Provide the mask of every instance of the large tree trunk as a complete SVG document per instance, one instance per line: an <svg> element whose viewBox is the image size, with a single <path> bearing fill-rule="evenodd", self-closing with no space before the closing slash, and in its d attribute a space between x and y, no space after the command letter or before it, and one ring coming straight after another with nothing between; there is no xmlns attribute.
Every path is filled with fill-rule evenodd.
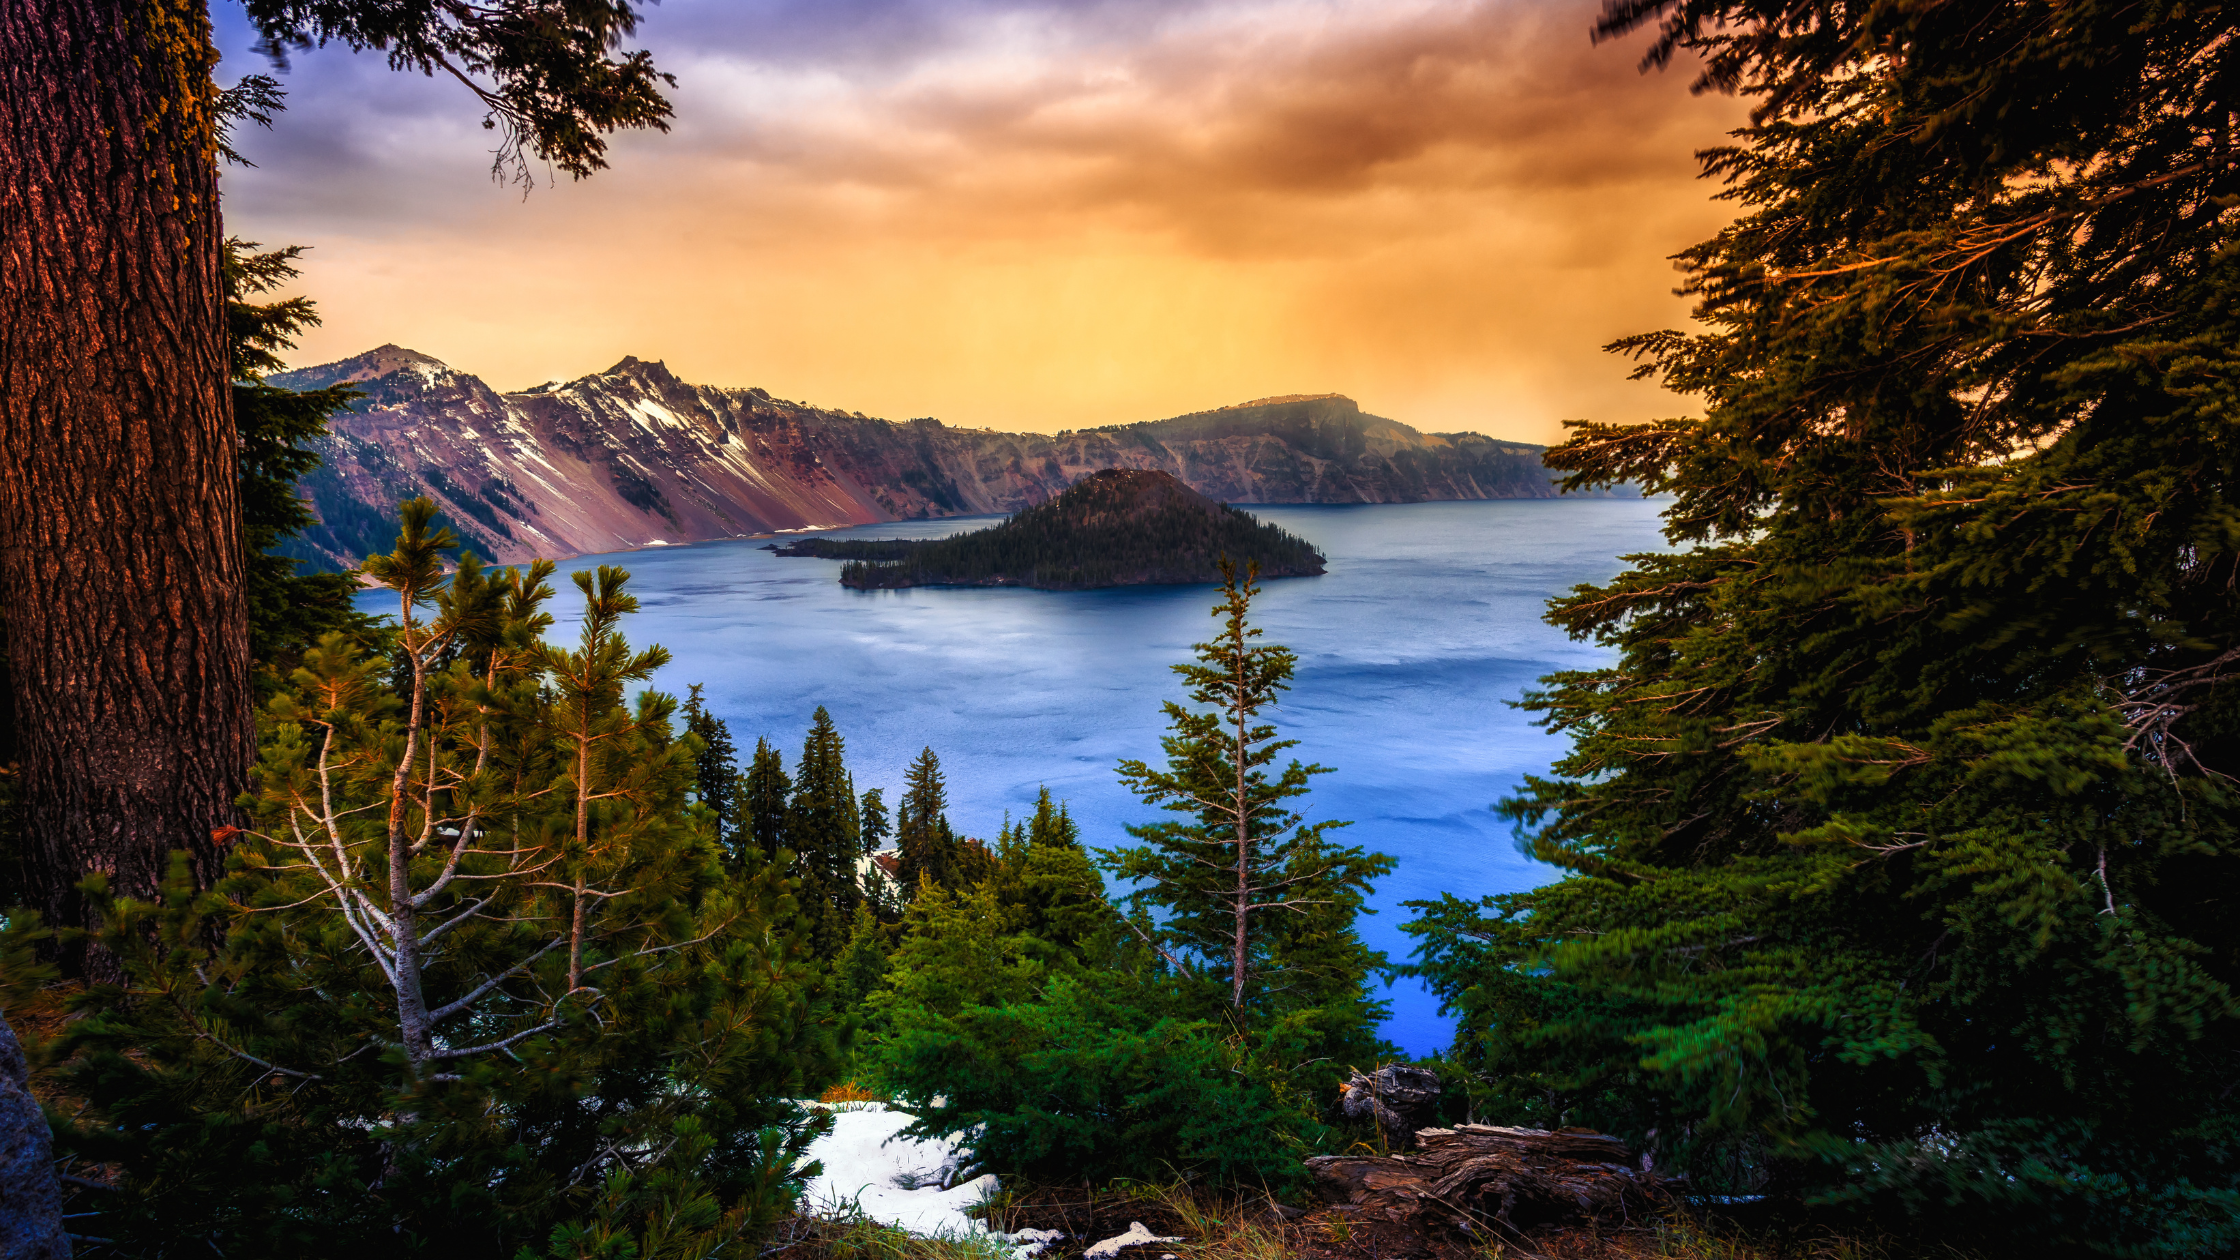
<svg viewBox="0 0 2240 1260"><path fill-rule="evenodd" d="M0 608L15 710L28 893L51 920L75 925L85 918L72 884L97 870L120 892L144 897L158 889L171 849L187 849L205 882L220 868L213 830L231 821L253 751L234 429L223 330L211 45L205 0L8 0L0 6Z"/></svg>

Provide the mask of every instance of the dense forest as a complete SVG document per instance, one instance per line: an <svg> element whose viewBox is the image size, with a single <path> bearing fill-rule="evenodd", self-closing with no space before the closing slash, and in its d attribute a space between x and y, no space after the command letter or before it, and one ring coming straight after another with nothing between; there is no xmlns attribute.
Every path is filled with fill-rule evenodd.
<svg viewBox="0 0 2240 1260"><path fill-rule="evenodd" d="M1047 501L1025 509L994 527L934 540L806 540L777 549L781 555L845 560L841 584L860 589L888 589L932 585L1015 585L1067 590L1137 584L1189 584L1221 581L1223 559L1267 577L1321 574L1326 560L1309 542L1232 507L1212 502L1166 472L1110 469L1095 473Z"/></svg>

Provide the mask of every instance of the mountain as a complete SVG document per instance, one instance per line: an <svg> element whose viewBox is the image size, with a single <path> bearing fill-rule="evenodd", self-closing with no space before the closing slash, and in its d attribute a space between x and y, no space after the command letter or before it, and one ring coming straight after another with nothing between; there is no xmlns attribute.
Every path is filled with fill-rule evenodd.
<svg viewBox="0 0 2240 1260"><path fill-rule="evenodd" d="M1308 542L1232 507L1215 502L1164 471L1109 469L1091 474L1046 502L1026 507L995 527L933 540L809 540L779 549L780 554L848 560L840 582L856 589L887 589L931 585L1019 586L1071 590L1123 585L1218 582L1222 556L1242 569L1255 563L1262 578L1322 574L1326 559Z"/></svg>
<svg viewBox="0 0 2240 1260"><path fill-rule="evenodd" d="M602 373L505 394L426 355L390 344L353 358L272 377L272 383L296 390L350 382L366 394L321 443L324 465L304 485L323 523L294 543L299 558L341 565L393 544L396 503L419 493L436 500L450 525L489 559L514 561L764 533L963 514L1006 513L1046 500L1093 472L1110 467L1159 470L1220 501L1255 503L1376 503L1553 496L1538 446L1463 433L1431 435L1367 413L1339 395L1287 395L1164 420L1043 435L951 427L931 418L894 422L772 397L766 390L688 385L659 363L627 358Z"/></svg>

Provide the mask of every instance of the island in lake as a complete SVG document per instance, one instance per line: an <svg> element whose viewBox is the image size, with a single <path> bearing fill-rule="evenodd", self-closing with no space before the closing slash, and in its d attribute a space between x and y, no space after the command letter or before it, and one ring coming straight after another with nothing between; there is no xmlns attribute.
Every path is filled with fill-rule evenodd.
<svg viewBox="0 0 2240 1260"><path fill-rule="evenodd" d="M1189 584L1221 581L1219 562L1225 556L1241 570L1255 563L1262 578L1322 574L1326 557L1304 539L1205 496L1164 471L1109 469L1092 474L1046 502L1026 508L991 528L934 540L806 540L776 549L779 555L844 560L841 584L858 589L886 589L932 585L1013 586L1073 590L1135 584Z"/></svg>

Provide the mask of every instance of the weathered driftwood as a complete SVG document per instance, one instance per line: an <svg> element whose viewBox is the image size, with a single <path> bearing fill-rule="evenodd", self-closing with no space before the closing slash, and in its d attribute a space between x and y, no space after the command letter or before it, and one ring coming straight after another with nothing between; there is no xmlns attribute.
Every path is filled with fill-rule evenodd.
<svg viewBox="0 0 2240 1260"><path fill-rule="evenodd" d="M1435 1117L1443 1086L1438 1076L1431 1070L1403 1065L1386 1065L1367 1075L1356 1070L1341 1088L1341 1109L1347 1117L1357 1119L1373 1118L1391 1150L1413 1150L1417 1132Z"/></svg>
<svg viewBox="0 0 2240 1260"><path fill-rule="evenodd" d="M1482 1234L1489 1229L1511 1233L1538 1225L1589 1219L1637 1219L1659 1193L1657 1177L1636 1165L1625 1145L1615 1138L1578 1130L1551 1131L1466 1124L1454 1129L1419 1130L1415 1152L1388 1156L1318 1156L1306 1161L1324 1197L1356 1214L1396 1221L1434 1220Z"/></svg>

